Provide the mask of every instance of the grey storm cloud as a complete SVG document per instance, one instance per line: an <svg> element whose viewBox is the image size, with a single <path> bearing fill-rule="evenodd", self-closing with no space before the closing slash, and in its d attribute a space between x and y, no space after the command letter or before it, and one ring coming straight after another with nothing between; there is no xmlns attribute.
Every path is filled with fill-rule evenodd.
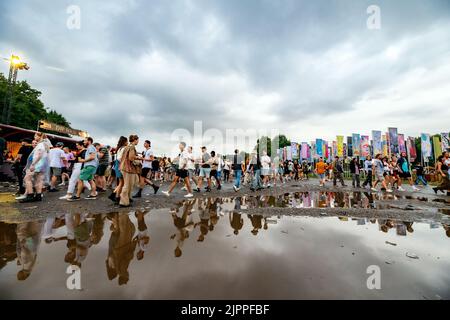
<svg viewBox="0 0 450 320"><path fill-rule="evenodd" d="M194 120L202 120L205 127L224 129L228 128L295 125L301 119L306 120L325 114L330 115L357 110L362 101L387 96L386 90L406 79L409 73L419 68L438 73L439 65L449 54L450 1L445 0L423 1L355 1L337 0L323 1L282 0L210 1L205 0L101 1L31 1L0 2L0 40L1 56L7 56L14 50L22 53L30 62L32 69L24 77L43 92L43 100L50 107L64 114L73 125L106 139L135 132L156 132L168 134L177 128L192 128ZM375 31L366 29L367 7L373 3L381 7L382 29ZM69 30L66 26L68 5L78 5L81 11L81 30ZM434 110L432 103L427 109Z"/></svg>

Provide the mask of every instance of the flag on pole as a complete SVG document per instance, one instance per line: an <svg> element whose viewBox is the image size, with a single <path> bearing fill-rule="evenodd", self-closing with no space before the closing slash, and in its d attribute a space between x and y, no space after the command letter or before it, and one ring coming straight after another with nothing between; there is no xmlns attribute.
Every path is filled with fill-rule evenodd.
<svg viewBox="0 0 450 320"><path fill-rule="evenodd" d="M372 131L373 147L373 156L374 156L383 152L381 135L381 131Z"/></svg>
<svg viewBox="0 0 450 320"><path fill-rule="evenodd" d="M359 157L361 154L360 145L361 143L361 139L360 134L352 134L352 145L353 157Z"/></svg>
<svg viewBox="0 0 450 320"><path fill-rule="evenodd" d="M344 136L337 136L337 156L342 157L344 156L344 144L343 142Z"/></svg>

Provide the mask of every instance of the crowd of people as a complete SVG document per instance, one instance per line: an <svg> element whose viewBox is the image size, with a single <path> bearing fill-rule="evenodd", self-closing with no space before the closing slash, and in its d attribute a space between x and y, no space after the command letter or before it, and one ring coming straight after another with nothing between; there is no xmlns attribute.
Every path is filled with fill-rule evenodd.
<svg viewBox="0 0 450 320"><path fill-rule="evenodd" d="M237 149L232 156L219 155L203 146L199 157L194 156L193 148L180 141L178 155L173 159L155 156L149 140L143 142L144 152L137 152L140 141L138 135L121 136L115 148L101 144L88 137L76 143L76 150L71 150L60 141L53 146L44 133L37 132L32 140L24 139L14 163L19 185L17 200L21 202L30 202L41 201L44 188L50 192L56 192L67 185L66 195L60 196L60 200L79 201L83 193L87 194L83 199L96 200L99 194L111 189L110 200L121 207L129 207L135 198L140 198L146 185L150 186L156 194L164 181L170 182L168 188L161 193L169 197L177 186L186 191L185 198L192 198L194 193L209 192L214 188L221 190L223 184L233 179L233 189L237 192L246 184L250 190L255 191L293 181L308 179L311 172L318 176L320 187L332 180L335 187L338 181L342 186L346 186L344 180L344 165L349 167L354 188L369 188L376 193L379 184L382 191L391 192L395 189L405 191L402 185L405 180L415 192L419 190L418 184L428 185L424 175L424 169L419 162L410 163L405 151L398 156L384 157L378 153L374 158L368 157L363 161L355 157L348 163L336 156L332 162L326 162L321 157L315 164L304 161L293 160L285 161L274 161L265 150L246 156ZM450 190L449 170L450 160L447 150L436 160L436 172L441 178L440 184L433 189L436 193ZM362 186L360 176L365 177ZM413 181L413 171L416 177Z"/></svg>

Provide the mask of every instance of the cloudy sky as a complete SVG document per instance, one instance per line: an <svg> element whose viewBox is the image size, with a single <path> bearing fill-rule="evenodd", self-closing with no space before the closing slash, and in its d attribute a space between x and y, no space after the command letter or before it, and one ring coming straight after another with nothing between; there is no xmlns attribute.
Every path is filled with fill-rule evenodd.
<svg viewBox="0 0 450 320"><path fill-rule="evenodd" d="M400 132L410 135L448 131L450 115L450 0L367 1L363 0L304 1L300 0L150 0L93 1L89 0L18 0L0 2L0 56L6 57L15 52L20 55L32 66L29 71L20 73L19 77L43 92L42 99L47 106L63 114L76 129L87 130L96 140L115 145L118 136L133 133L152 140L156 151L162 153L172 153L173 141L185 129L193 134L194 121L202 121L203 130L216 129L224 135L227 129L279 130L298 142L321 138L333 140L337 134L348 135L352 133L370 134L372 129L385 130L388 126L398 127ZM373 4L379 6L381 13L381 28L373 31L367 28L367 8ZM72 4L80 8L80 29L67 28L74 15L66 11ZM0 65L0 72L7 73L7 63ZM211 145L212 141L192 141ZM225 152L234 147L228 143Z"/></svg>

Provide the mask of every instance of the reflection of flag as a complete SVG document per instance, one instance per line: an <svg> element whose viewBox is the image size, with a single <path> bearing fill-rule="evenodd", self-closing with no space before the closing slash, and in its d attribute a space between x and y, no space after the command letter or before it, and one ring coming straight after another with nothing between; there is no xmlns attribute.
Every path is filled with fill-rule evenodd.
<svg viewBox="0 0 450 320"><path fill-rule="evenodd" d="M433 140L434 154L436 160L442 153L441 145L440 136L433 136Z"/></svg>
<svg viewBox="0 0 450 320"><path fill-rule="evenodd" d="M352 134L352 146L353 156L356 157L360 156L361 153L360 148L360 143L361 137L360 139L360 134Z"/></svg>
<svg viewBox="0 0 450 320"><path fill-rule="evenodd" d="M375 156L375 155L383 152L381 136L381 131L372 131L373 147L373 156Z"/></svg>
<svg viewBox="0 0 450 320"><path fill-rule="evenodd" d="M344 146L343 142L344 136L337 136L337 156L342 157L344 156Z"/></svg>
<svg viewBox="0 0 450 320"><path fill-rule="evenodd" d="M431 157L431 145L430 136L431 135L422 133L421 136L421 143L422 155L425 161L427 162L428 160L427 158Z"/></svg>
<svg viewBox="0 0 450 320"><path fill-rule="evenodd" d="M406 152L405 139L403 134L398 134L398 145L399 143L398 149L399 153Z"/></svg>
<svg viewBox="0 0 450 320"><path fill-rule="evenodd" d="M447 151L450 147L450 133L441 133L441 147L443 151Z"/></svg>
<svg viewBox="0 0 450 320"><path fill-rule="evenodd" d="M360 144L361 148L361 156L362 160L365 160L370 154L369 137L370 136L363 135L362 137L361 135L361 140Z"/></svg>

